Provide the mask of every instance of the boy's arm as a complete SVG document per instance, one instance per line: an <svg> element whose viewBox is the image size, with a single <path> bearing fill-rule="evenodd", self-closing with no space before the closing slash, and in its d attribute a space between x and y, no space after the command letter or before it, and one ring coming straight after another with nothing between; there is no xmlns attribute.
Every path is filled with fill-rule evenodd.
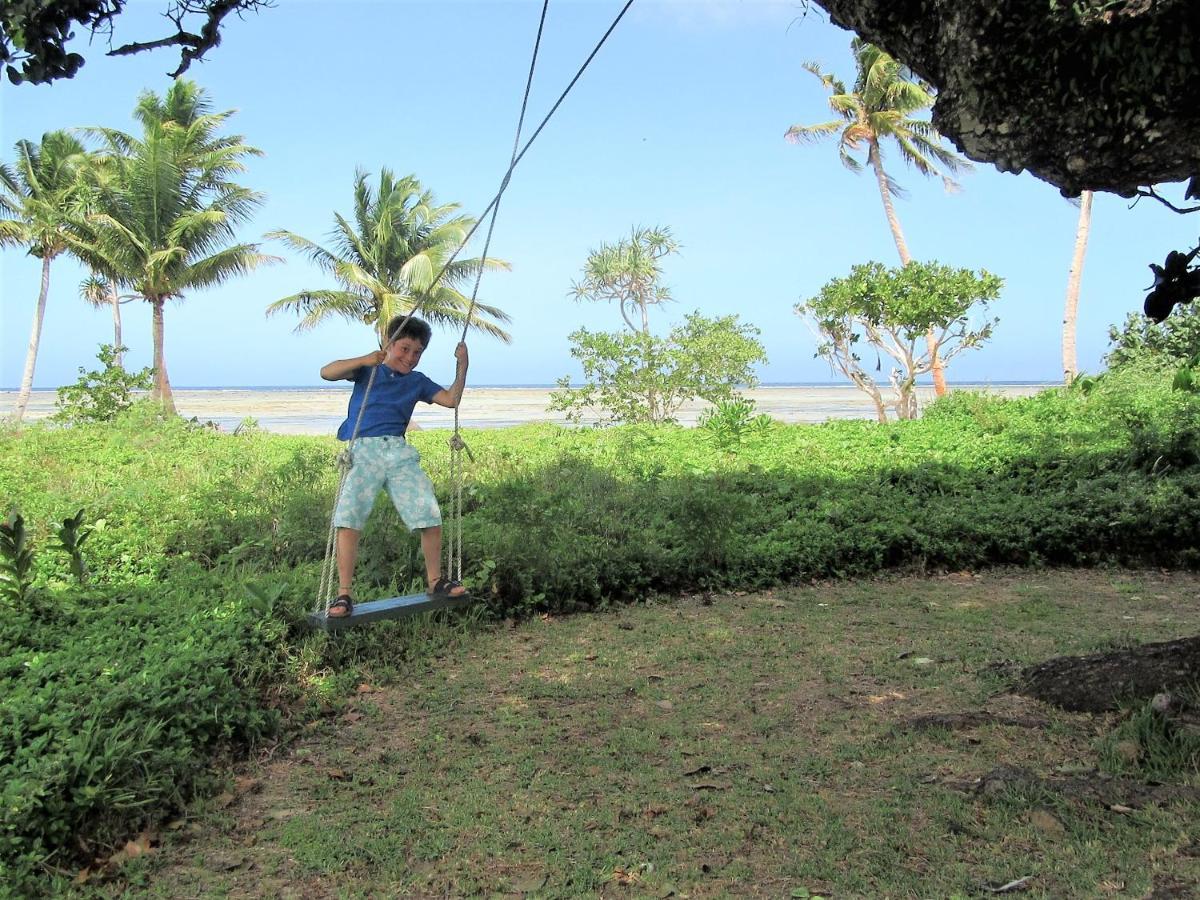
<svg viewBox="0 0 1200 900"><path fill-rule="evenodd" d="M432 399L433 403L449 408L456 408L459 404L465 385L469 361L466 342L460 342L455 349L456 365L456 378L451 387L440 390Z"/></svg>
<svg viewBox="0 0 1200 900"><path fill-rule="evenodd" d="M320 375L324 380L333 381L348 379L359 369L365 366L377 365L383 362L385 355L384 351L379 350L354 358L334 361L324 366L320 371Z"/></svg>

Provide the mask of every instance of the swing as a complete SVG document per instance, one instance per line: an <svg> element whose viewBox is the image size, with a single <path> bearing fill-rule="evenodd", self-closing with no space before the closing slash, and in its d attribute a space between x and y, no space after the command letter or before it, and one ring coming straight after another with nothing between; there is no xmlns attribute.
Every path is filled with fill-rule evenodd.
<svg viewBox="0 0 1200 900"><path fill-rule="evenodd" d="M441 609L465 607L473 601L469 594L457 596L433 596L421 593L353 604L351 615L330 617L328 613L333 600L333 579L336 567L336 528L331 514L323 572L316 606L308 617L308 625L315 630L335 631L375 621L391 620ZM491 215L480 263L486 262L500 201L509 184L511 174L633 3L628 0L600 40L529 139L521 146L521 133L549 0L544 0L510 161L497 193L455 251L431 281L431 290L471 239L485 216ZM460 433L459 410L457 405L454 409L454 429L450 439L451 507L446 530L446 571L451 573L454 580L462 582L462 450L471 453ZM377 369L373 368L366 387L352 436L345 451L338 458L341 475L334 504L335 511L352 461L352 453ZM460 341L465 341L473 314L484 265L480 264ZM406 317L401 327L420 310L419 301Z"/></svg>

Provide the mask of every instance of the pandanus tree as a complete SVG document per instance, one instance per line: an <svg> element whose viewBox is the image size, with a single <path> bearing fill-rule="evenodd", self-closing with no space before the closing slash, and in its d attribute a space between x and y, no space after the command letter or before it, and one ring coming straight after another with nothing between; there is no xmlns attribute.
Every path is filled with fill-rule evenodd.
<svg viewBox="0 0 1200 900"><path fill-rule="evenodd" d="M44 135L40 143L22 140L15 145L16 161L12 166L0 166L0 246L21 246L41 262L41 281L35 306L24 370L12 418L19 422L23 417L30 399L50 285L51 265L56 258L70 250L69 229L81 214L84 193L80 174L87 156L85 149L76 138L64 131L53 131Z"/></svg>
<svg viewBox="0 0 1200 900"><path fill-rule="evenodd" d="M928 120L918 115L932 106L935 96L932 88L879 48L855 37L850 45L856 62L857 76L852 90L832 74L822 72L817 63L806 63L804 68L816 76L830 93L828 103L838 119L811 125L793 125L784 136L790 141L802 144L837 136L839 158L847 168L858 174L868 165L875 176L883 207L902 265L908 265L912 259L892 200L904 192L884 167L884 144L894 145L903 161L927 177L941 177L948 191L959 187L949 175L971 168L968 161L943 145L941 136ZM939 395L945 393L945 378L934 331L927 334L935 389ZM866 165L855 156L865 152Z"/></svg>
<svg viewBox="0 0 1200 900"><path fill-rule="evenodd" d="M243 143L242 136L220 134L233 111L213 113L206 93L191 81L180 80L161 97L149 91L141 95L134 114L143 130L139 137L110 129L89 129L105 142L109 173L95 184L95 210L76 234L78 253L96 270L126 286L151 306L154 380L151 396L172 414L174 407L164 348L164 310L167 302L247 273L273 258L259 253L257 244L237 242L237 229L262 201L262 196L230 180L245 169L245 159L261 152Z"/></svg>
<svg viewBox="0 0 1200 900"><path fill-rule="evenodd" d="M482 270L508 270L509 263L496 259L454 259L476 220L459 212L459 204L438 204L432 192L423 188L414 175L398 178L387 168L381 169L377 190L371 187L369 176L361 170L355 172L353 213L349 219L336 212L328 247L284 229L267 234L306 256L338 284L335 288L309 288L269 304L267 314L290 312L301 316L297 330L309 330L332 316L373 326L382 341L387 323L393 316L413 313L437 325L461 329L466 324L471 299L462 291ZM507 342L512 338L500 324L510 322L509 316L493 305L476 302L468 327Z"/></svg>

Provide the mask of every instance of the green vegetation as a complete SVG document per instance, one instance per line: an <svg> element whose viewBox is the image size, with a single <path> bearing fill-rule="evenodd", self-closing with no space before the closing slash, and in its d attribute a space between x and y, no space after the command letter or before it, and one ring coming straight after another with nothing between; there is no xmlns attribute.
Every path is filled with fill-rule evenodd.
<svg viewBox="0 0 1200 900"><path fill-rule="evenodd" d="M692 312L665 337L641 332L594 332L582 327L569 335L572 356L582 364L584 384L572 388L569 376L561 378L547 408L564 412L569 420L578 423L590 409L603 410L602 423L653 424L674 423L677 411L686 402L699 397L713 404L737 400L737 388L757 385L753 365L765 361L765 351L757 338L759 330L733 315L711 318Z"/></svg>
<svg viewBox="0 0 1200 900"><path fill-rule="evenodd" d="M101 423L111 421L135 403L135 392L149 391L153 384L153 369L145 368L138 372L128 372L118 360L125 347L102 344L96 356L104 368L87 372L80 366L80 376L75 384L63 386L57 390L56 404L58 411L51 417L54 421L66 424Z"/></svg>
<svg viewBox="0 0 1200 900"><path fill-rule="evenodd" d="M978 273L937 263L912 262L894 269L875 263L855 265L847 276L829 281L818 295L794 306L796 314L810 321L820 340L815 356L823 357L873 400L879 422L887 422L886 406L879 386L864 365L860 355L869 344L876 354L891 356L894 362L889 378L894 397L890 404L900 419L914 419L919 413L916 389L917 378L968 349L977 348L990 337L997 320L986 318L987 305L998 298L1003 280L985 271ZM976 319L982 311L982 321L972 321L974 312ZM927 346L918 348L923 337Z"/></svg>
<svg viewBox="0 0 1200 900"><path fill-rule="evenodd" d="M716 410L703 429L639 426L594 431L532 426L476 434L466 504L464 551L468 581L483 600L476 614L499 618L580 611L689 591L766 588L831 577L870 576L889 571L971 571L995 565L1146 565L1193 568L1199 565L1195 498L1200 491L1200 396L1172 390L1166 378L1129 371L1020 401L957 393L933 405L923 419L879 426L865 421L789 427L755 420L750 408ZM318 577L336 472L331 439L275 436L251 429L232 436L161 415L161 407L137 404L110 424L0 431L0 496L22 513L25 528L4 584L21 592L0 627L0 785L0 859L20 884L36 885L56 867L68 871L213 789L211 760L267 741L288 716L347 694L366 665L386 672L414 654L419 631L386 625L332 640L302 627ZM393 593L421 574L416 538L399 538L394 512L384 503L363 536L363 592ZM449 451L440 433L413 435L443 491ZM62 538L64 520L75 520L73 540Z"/></svg>
<svg viewBox="0 0 1200 900"><path fill-rule="evenodd" d="M1193 305L1180 306L1170 317L1157 324L1140 313L1130 313L1121 327L1110 326L1109 337L1111 348L1104 361L1112 368L1140 365L1161 368L1169 368L1181 365L1200 352L1200 307Z"/></svg>
<svg viewBox="0 0 1200 900"><path fill-rule="evenodd" d="M586 261L583 280L573 285L572 294L578 301L615 302L628 331L594 333L583 327L570 334L571 353L583 366L583 385L572 388L569 376L560 377L548 408L566 413L568 419L579 424L587 410L598 409L604 413L603 423L632 424L671 424L681 404L698 397L716 405L737 400L736 388L758 384L753 366L766 362L765 350L757 339L760 330L732 315L709 318L693 312L664 338L651 333L649 309L673 300L668 286L662 283L661 260L680 249L668 228L633 228L627 238L592 251Z"/></svg>

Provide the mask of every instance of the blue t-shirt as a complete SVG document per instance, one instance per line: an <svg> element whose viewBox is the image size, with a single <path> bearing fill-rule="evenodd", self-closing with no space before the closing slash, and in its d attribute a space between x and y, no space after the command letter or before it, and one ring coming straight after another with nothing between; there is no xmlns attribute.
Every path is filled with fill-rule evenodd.
<svg viewBox="0 0 1200 900"><path fill-rule="evenodd" d="M443 388L415 369L406 375L395 371L384 364L379 364L358 432L358 437L385 436L404 436L417 400L431 404L434 396ZM348 407L347 419L339 426L337 438L348 442L354 434L355 425L371 373L371 367L362 366L352 375L354 385Z"/></svg>

